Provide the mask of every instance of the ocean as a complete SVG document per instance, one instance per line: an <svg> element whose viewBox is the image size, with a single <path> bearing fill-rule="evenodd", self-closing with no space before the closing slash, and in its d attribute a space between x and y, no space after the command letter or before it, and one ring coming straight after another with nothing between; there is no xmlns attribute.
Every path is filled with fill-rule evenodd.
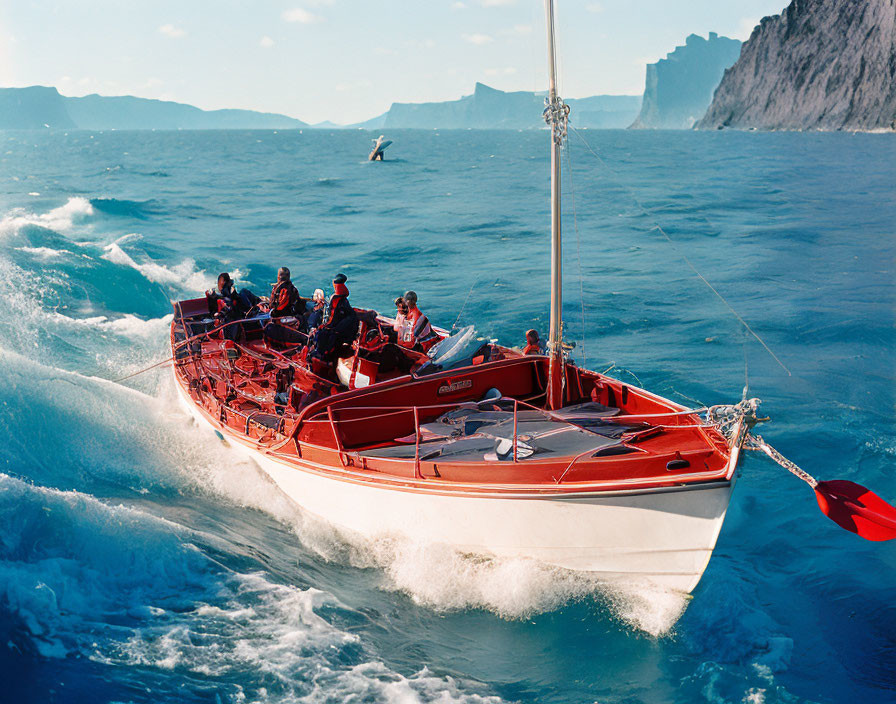
<svg viewBox="0 0 896 704"><path fill-rule="evenodd" d="M548 135L542 131L395 131L387 162L367 163L368 131L0 132L0 695L3 702L316 702L763 703L896 701L896 543L867 543L823 517L808 486L759 456L747 456L713 559L692 598L637 587L608 589L581 577L528 562L475 558L439 545L346 538L290 503L255 467L188 420L166 368L115 382L166 357L172 299L200 296L221 270L262 294L285 264L306 296L344 271L356 305L389 311L393 298L412 287L429 318L445 327L469 323L505 344L522 344L526 328L546 331L549 293ZM896 399L896 136L880 134L584 131L570 135L564 202L564 314L576 361L694 406L738 401L746 379L771 420L760 429L766 440L820 479L849 478L896 502L894 403ZM690 269L689 260L769 346L778 363Z"/></svg>

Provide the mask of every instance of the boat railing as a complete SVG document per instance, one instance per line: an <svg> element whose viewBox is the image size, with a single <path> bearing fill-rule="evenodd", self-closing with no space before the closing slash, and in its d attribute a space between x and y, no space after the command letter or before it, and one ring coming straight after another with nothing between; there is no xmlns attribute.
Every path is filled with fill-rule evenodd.
<svg viewBox="0 0 896 704"><path fill-rule="evenodd" d="M421 431L420 427L421 412L426 416L437 410L452 410L481 403L476 401L455 401L449 403L400 406L348 406L343 408L330 406L305 421L309 423L325 423L329 425L343 466L349 466L348 458L352 455L345 446L340 428L345 424L370 421L374 419L381 420L385 417L409 413L413 414L414 440L415 445L414 460L414 478L423 479L420 467ZM513 426L511 462L515 464L520 462L519 451L519 414L521 406L526 410L533 410L558 422L574 425L561 415L516 398L502 396L490 401L495 402L513 402ZM695 415L700 411L693 409L660 413L627 414L612 417L612 421L641 419L678 418ZM555 481L559 484L579 461L595 451L593 447L572 458L564 470ZM654 426L672 430L709 427L702 423L672 424L674 425L654 424ZM350 418L337 418L338 411L356 412L371 411L371 413Z"/></svg>

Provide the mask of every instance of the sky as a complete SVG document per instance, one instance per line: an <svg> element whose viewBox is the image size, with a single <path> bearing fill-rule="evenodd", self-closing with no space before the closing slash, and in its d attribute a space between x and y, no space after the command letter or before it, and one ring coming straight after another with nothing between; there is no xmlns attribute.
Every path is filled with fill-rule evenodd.
<svg viewBox="0 0 896 704"><path fill-rule="evenodd" d="M543 0L0 0L0 86L51 85L65 95L132 95L185 102L207 109L231 107L282 113L313 123L326 120L344 124L365 120L386 111L392 102L450 101L471 93L477 80L503 90L545 90L547 80ZM709 31L745 40L761 17L781 12L788 0L556 0L561 96L573 98L601 94L642 94L646 64L660 59L694 33L706 36Z"/></svg>

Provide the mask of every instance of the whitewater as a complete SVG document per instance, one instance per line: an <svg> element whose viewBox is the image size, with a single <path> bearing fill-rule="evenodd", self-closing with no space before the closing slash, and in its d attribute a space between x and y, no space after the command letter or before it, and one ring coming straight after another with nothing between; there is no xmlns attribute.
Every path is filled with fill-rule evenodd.
<svg viewBox="0 0 896 704"><path fill-rule="evenodd" d="M167 368L114 383L168 356L169 300L200 295L222 270L260 294L267 291L279 266L288 265L303 293L324 286L338 270L347 273L355 305L388 309L392 298L413 287L431 320L449 328L457 319L506 344L520 344L527 327L546 328L548 293L547 136L540 132L398 131L387 162L367 163L368 133L350 131L112 132L0 132L0 668L10 702L807 702L896 701L896 548L845 534L819 514L810 491L777 467L748 456L713 560L692 599L637 584L607 588L584 576L524 561L475 558L442 546L348 535L295 507L253 464L193 422L179 403ZM896 139L890 135L584 131L603 164L573 138L565 192L565 320L577 360L692 405L737 401L746 378L773 420L762 432L776 447L821 478L852 478L893 501L896 310ZM693 261L778 355L792 375L776 363L690 271L681 254Z"/></svg>

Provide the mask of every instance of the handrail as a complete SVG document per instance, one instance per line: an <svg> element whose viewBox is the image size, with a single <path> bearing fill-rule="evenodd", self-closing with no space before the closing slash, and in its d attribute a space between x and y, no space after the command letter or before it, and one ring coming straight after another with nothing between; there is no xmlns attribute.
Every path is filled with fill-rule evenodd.
<svg viewBox="0 0 896 704"><path fill-rule="evenodd" d="M518 463L518 457L518 401L514 399L513 428L513 438L512 459L513 463Z"/></svg>
<svg viewBox="0 0 896 704"><path fill-rule="evenodd" d="M327 407L330 423L340 458L341 463L345 466L344 453L342 443L336 428L332 412L332 407Z"/></svg>
<svg viewBox="0 0 896 704"><path fill-rule="evenodd" d="M559 484L561 483L563 479L577 461L587 454L596 452L599 448L591 448L575 456L573 459L572 459L558 479L556 479L556 483Z"/></svg>
<svg viewBox="0 0 896 704"><path fill-rule="evenodd" d="M415 478L418 479L422 478L420 470L420 437L419 416L418 409L414 407L415 437Z"/></svg>
<svg viewBox="0 0 896 704"><path fill-rule="evenodd" d="M411 406L390 405L376 406L349 406L342 410L348 410L391 411L395 413L401 412L412 411L416 408L423 410L458 407L466 405L477 405L478 401L456 401L448 403ZM654 418L697 415L705 409L690 409L690 410L662 413L627 414L608 417L607 420L615 421L642 418ZM553 412L511 397L502 397L498 400L513 401L545 415L559 422L568 423L567 419ZM359 421L381 416L372 416L367 416L337 420L342 423ZM323 410L304 422L320 422L323 420L316 417L322 414ZM676 426L662 426L670 428L704 427L703 425L697 426Z"/></svg>

